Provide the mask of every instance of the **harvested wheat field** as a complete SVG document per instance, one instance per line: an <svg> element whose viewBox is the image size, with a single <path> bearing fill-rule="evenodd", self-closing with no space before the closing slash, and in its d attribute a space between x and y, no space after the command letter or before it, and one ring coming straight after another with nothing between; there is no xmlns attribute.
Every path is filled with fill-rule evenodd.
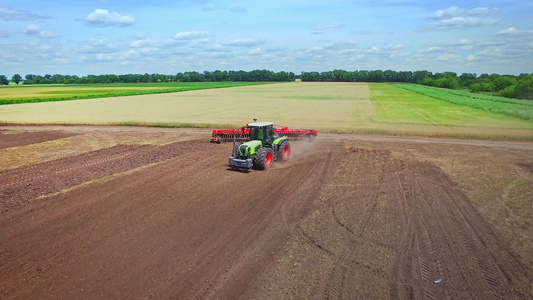
<svg viewBox="0 0 533 300"><path fill-rule="evenodd" d="M0 292L1 299L118 298L238 299L333 298L356 299L529 299L533 296L533 142L461 140L360 135L319 134L315 143L294 142L292 159L286 163L277 163L268 171L237 172L229 170L227 164L232 144L211 144L209 131L189 129L59 126L24 127L5 126L0 129Z"/></svg>
<svg viewBox="0 0 533 300"><path fill-rule="evenodd" d="M58 124L139 125L165 127L222 128L238 128L254 119L273 121L277 124L294 128L311 128L321 132L383 134L467 138L533 140L533 122L510 116L489 112L428 97L385 83L343 82L293 82L188 91L172 93L51 102L0 105L0 124ZM517 105L508 105L512 110Z"/></svg>

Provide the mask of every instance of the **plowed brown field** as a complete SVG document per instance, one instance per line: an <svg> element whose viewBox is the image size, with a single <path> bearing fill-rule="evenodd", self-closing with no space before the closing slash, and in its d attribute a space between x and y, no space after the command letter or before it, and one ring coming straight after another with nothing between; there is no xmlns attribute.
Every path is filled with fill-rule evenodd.
<svg viewBox="0 0 533 300"><path fill-rule="evenodd" d="M504 141L492 142L444 139L406 138L357 135L320 135L315 143L298 142L292 143L293 157L288 163L277 163L268 171L236 172L228 169L227 160L231 150L231 144L209 144L209 131L174 129L102 127L6 127L0 128L0 245L0 299L153 298L188 299L192 298L255 299L313 298L374 299L533 299L533 143Z"/></svg>

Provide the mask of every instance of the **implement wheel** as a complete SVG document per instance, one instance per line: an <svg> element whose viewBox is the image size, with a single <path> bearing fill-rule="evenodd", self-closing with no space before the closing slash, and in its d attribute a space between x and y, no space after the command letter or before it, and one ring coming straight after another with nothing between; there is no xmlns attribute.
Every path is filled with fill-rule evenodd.
<svg viewBox="0 0 533 300"><path fill-rule="evenodd" d="M271 148L263 147L256 152L256 153L253 159L253 164L254 168L261 170L265 170L271 167L271 166L273 162L273 153Z"/></svg>
<svg viewBox="0 0 533 300"><path fill-rule="evenodd" d="M278 145L277 154L277 160L283 161L287 161L290 158L291 154L290 142L288 140L284 140Z"/></svg>

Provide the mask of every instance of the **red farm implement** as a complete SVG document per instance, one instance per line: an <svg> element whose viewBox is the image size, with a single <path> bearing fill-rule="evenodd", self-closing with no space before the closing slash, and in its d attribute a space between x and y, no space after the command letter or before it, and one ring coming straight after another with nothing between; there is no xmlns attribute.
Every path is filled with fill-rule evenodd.
<svg viewBox="0 0 533 300"><path fill-rule="evenodd" d="M218 143L232 141L245 141L250 140L250 129L248 125L237 129L223 129L213 130L211 142ZM290 140L306 140L312 141L316 138L317 134L317 130L305 129L290 129L287 127L278 125L274 125L273 131L275 136L280 137L286 137Z"/></svg>

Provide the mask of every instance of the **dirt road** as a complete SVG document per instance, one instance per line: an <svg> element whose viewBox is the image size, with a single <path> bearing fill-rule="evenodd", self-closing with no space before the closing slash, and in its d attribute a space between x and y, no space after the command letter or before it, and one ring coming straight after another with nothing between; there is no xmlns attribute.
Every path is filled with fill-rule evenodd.
<svg viewBox="0 0 533 300"><path fill-rule="evenodd" d="M533 143L438 140L335 135L320 136L316 143L293 143L293 160L266 171L234 172L226 167L231 144L209 144L209 132L192 130L98 127L0 127L0 265L0 294L2 299L115 298L166 298L281 299L285 298L498 299L533 299L533 207Z"/></svg>

